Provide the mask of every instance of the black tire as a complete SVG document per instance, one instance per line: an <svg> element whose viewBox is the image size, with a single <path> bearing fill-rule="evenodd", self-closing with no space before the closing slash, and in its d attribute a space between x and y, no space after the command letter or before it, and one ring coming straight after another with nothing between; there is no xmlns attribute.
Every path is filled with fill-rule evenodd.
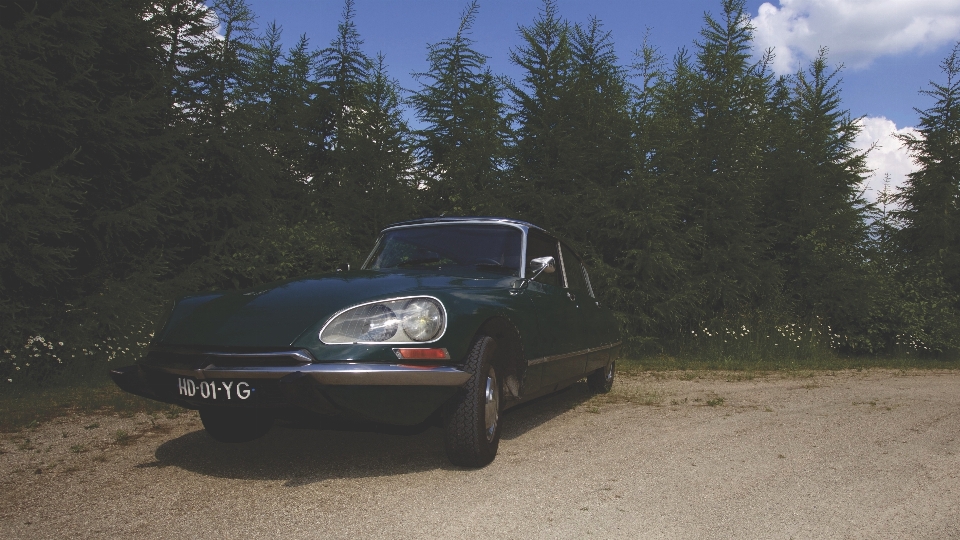
<svg viewBox="0 0 960 540"><path fill-rule="evenodd" d="M444 407L443 416L445 449L449 460L455 465L475 468L482 467L492 462L497 453L501 432L500 414L501 410L502 382L492 362L496 349L496 342L488 336L478 336L473 343L463 369L473 375Z"/></svg>
<svg viewBox="0 0 960 540"><path fill-rule="evenodd" d="M204 408L199 411L201 420L205 429L209 435L217 441L229 443L240 443L252 441L265 435L271 429L273 422L272 418L260 412L240 409L222 408Z"/></svg>
<svg viewBox="0 0 960 540"><path fill-rule="evenodd" d="M612 388L615 376L615 361L611 361L608 365L593 372L587 377L587 381L589 389L596 393L608 393Z"/></svg>

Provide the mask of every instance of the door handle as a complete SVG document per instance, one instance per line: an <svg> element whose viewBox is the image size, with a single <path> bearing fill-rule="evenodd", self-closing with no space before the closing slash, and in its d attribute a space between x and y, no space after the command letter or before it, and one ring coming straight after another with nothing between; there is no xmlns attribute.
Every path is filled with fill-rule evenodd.
<svg viewBox="0 0 960 540"><path fill-rule="evenodd" d="M574 293L567 291L567 293L566 293L569 299L574 302L576 301L576 297Z"/></svg>

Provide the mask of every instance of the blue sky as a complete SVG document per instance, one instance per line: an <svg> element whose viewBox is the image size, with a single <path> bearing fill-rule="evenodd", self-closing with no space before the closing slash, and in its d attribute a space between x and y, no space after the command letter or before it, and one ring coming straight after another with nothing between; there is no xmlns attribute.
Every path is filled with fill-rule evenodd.
<svg viewBox="0 0 960 540"><path fill-rule="evenodd" d="M841 73L843 105L855 117L864 116L864 131L858 143L864 147L877 142L880 146L871 155L870 163L877 171L877 178L869 183L872 190L884 172L889 172L896 185L913 166L890 134L909 130L918 122L914 107L927 108L929 101L917 93L931 79L942 80L939 64L960 38L960 0L748 0L746 6L756 28L756 49L775 47L777 72L788 73L806 65L820 46L828 46L830 63L845 66ZM356 23L368 54L384 53L390 74L407 90L419 87L411 73L426 70L426 45L454 35L466 0L356 0ZM673 0L668 2L640 0L557 0L560 14L571 22L584 22L596 15L611 33L622 63L629 63L649 28L649 42L670 59L682 46L691 49L703 25L704 12L721 13L721 0ZM539 0L480 0L480 10L472 33L478 50L489 56L493 72L517 79L521 74L509 61L509 51L519 45L518 26L531 24L542 4ZM249 0L261 28L273 20L283 28L284 43L291 44L304 33L314 47L325 47L334 36L343 6L342 0Z"/></svg>

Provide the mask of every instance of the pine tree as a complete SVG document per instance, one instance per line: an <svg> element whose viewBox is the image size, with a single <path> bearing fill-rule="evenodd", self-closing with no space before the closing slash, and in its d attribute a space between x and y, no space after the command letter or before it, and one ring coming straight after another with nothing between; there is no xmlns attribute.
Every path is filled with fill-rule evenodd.
<svg viewBox="0 0 960 540"><path fill-rule="evenodd" d="M7 346L27 332L53 331L63 335L77 318L88 333L133 322L150 311L130 306L151 306L156 292L156 276L166 273L173 258L166 248L178 232L183 152L165 122L166 102L160 58L163 49L145 15L146 4L133 1L101 2L91 0L70 2L10 3L2 7L0 40L3 113L0 128L0 338Z"/></svg>
<svg viewBox="0 0 960 540"><path fill-rule="evenodd" d="M242 143L254 147L261 160L261 170L272 176L271 200L260 202L271 210L254 223L255 229L231 242L230 250L218 259L222 271L241 283L260 283L331 269L344 259L340 229L319 211L310 188L310 164L315 152L324 145L332 109L328 93L314 77L318 54L310 50L308 41L304 35L285 54L280 47L282 31L275 23L270 23L252 50L244 84L234 93L234 114L243 127L239 131Z"/></svg>
<svg viewBox="0 0 960 540"><path fill-rule="evenodd" d="M625 70L619 65L610 33L603 30L601 22L593 17L586 26L573 25L571 42L574 66L570 83L569 122L573 129L571 138L575 152L569 159L577 191L565 195L577 199L582 210L575 223L570 223L572 230L579 230L584 240L600 233L596 228L596 218L600 217L608 206L609 198L630 175L634 162L630 97Z"/></svg>
<svg viewBox="0 0 960 540"><path fill-rule="evenodd" d="M333 139L330 144L335 148L341 131L348 131L355 128L355 119L351 116L355 109L362 104L363 96L363 85L369 80L373 64L371 60L362 50L363 42L354 22L355 12L353 0L345 0L342 18L338 26L337 35L328 48L321 50L318 72L335 101Z"/></svg>
<svg viewBox="0 0 960 540"><path fill-rule="evenodd" d="M898 247L904 255L900 276L905 292L902 303L905 323L904 335L922 344L922 349L931 351L960 350L960 232L960 41L940 65L947 79L943 84L931 81L930 88L920 92L935 100L931 108L916 111L920 114L919 135L910 134L900 137L920 169L909 175L906 183L894 198L902 207L893 214L904 225L896 236Z"/></svg>
<svg viewBox="0 0 960 540"><path fill-rule="evenodd" d="M181 119L194 117L197 113L196 109L201 98L199 78L211 60L210 52L211 42L215 39L217 18L212 10L204 3L193 0L159 0L147 3L143 16L150 26L154 35L160 40L161 62L163 69L163 88L169 104L164 118L172 124Z"/></svg>
<svg viewBox="0 0 960 540"><path fill-rule="evenodd" d="M387 76L382 56L375 63L361 50L362 41L354 23L353 0L346 0L337 36L320 55L319 74L333 104L330 133L325 143L325 161L318 163L316 176L311 184L316 194L318 204L329 220L344 227L354 263L360 262L379 228L387 223L416 215L417 209L413 202L412 193L416 188L413 181L409 130L402 118L398 85Z"/></svg>
<svg viewBox="0 0 960 540"><path fill-rule="evenodd" d="M625 69L620 65L615 51L611 33L604 30L601 21L592 17L586 26L574 25L572 33L572 44L574 64L573 79L574 90L579 106L575 113L575 120L578 126L577 134L590 147L582 150L582 158L590 158L589 168L593 170L589 175L595 181L612 187L629 174L630 165L625 164L630 138L630 97Z"/></svg>
<svg viewBox="0 0 960 540"><path fill-rule="evenodd" d="M608 203L611 210L602 222L605 229L616 233L612 241L601 248L602 257L607 263L599 268L602 281L600 289L606 297L608 304L620 313L629 339L634 345L655 346L676 338L678 329L691 319L698 320L699 290L689 271L693 256L691 237L680 221L678 207L685 192L681 183L685 177L683 152L690 147L693 133L679 126L691 126L689 113L693 96L686 84L691 73L684 53L676 55L671 74L657 50L645 43L633 67L640 81L633 100L633 164L629 177L614 189Z"/></svg>
<svg viewBox="0 0 960 540"><path fill-rule="evenodd" d="M257 44L257 37L254 32L255 17L244 0L220 0L212 5L223 38L210 40L206 50L207 59L202 70L194 75L197 97L193 117L187 126L195 145L191 150L197 165L191 192L198 197L189 208L191 216L200 227L201 237L198 272L213 280L212 284L219 287L246 287L259 279L248 275L246 280L230 264L232 253L245 247L270 220L277 201L277 189L283 178L283 164L271 155L264 132L258 129L260 114L258 108L244 101L250 85L249 78Z"/></svg>
<svg viewBox="0 0 960 540"><path fill-rule="evenodd" d="M456 36L428 46L428 72L416 74L423 87L409 99L418 117L427 126L417 132L419 161L424 170L429 212L436 214L449 213L455 215L497 215L506 213L504 177L509 129L505 115L505 106L501 99L502 84L486 67L487 57L475 50L469 34L479 8L478 2L473 0L463 12Z"/></svg>
<svg viewBox="0 0 960 540"><path fill-rule="evenodd" d="M719 21L708 14L701 34L703 41L697 43L697 59L688 81L685 67L678 82L691 85L695 101L692 108L680 122L693 122L695 133L682 135L693 148L672 158L689 162L681 165L686 171L681 184L689 190L690 198L683 204L681 218L689 230L695 228L699 237L694 272L702 282L706 312L736 314L773 293L779 285L774 267L762 258L767 243L759 228L758 189L762 181L760 175L767 97L770 90L770 78L764 62L751 64L752 27L741 0L723 0L723 17Z"/></svg>
<svg viewBox="0 0 960 540"><path fill-rule="evenodd" d="M917 135L910 134L902 135L901 139L920 169L908 175L908 180L896 198L903 208L896 216L903 221L901 246L916 258L936 258L944 273L944 278L954 294L960 294L960 41L940 66L947 78L944 83L930 82L930 88L920 92L935 100L933 106L923 110L917 109L920 119Z"/></svg>
<svg viewBox="0 0 960 540"><path fill-rule="evenodd" d="M320 164L327 162L330 149L327 143L333 135L335 104L334 97L317 76L320 52L309 51L307 38L302 35L297 44L289 50L281 66L281 85L272 88L268 100L272 111L271 115L281 119L282 128L276 128L287 137L291 137L288 158L288 166L295 180L308 187L313 183Z"/></svg>
<svg viewBox="0 0 960 540"><path fill-rule="evenodd" d="M573 138L575 129L570 120L573 98L572 79L575 66L568 22L560 18L555 0L544 0L539 16L531 26L519 29L523 45L511 52L511 60L524 71L521 85L509 84L512 93L516 143L514 169L518 185L518 209L521 215L546 227L556 229L572 218L577 206L564 195L576 193L573 157L578 152Z"/></svg>
<svg viewBox="0 0 960 540"><path fill-rule="evenodd" d="M359 129L349 144L354 153L349 170L352 176L351 180L362 194L353 210L354 228L358 236L357 245L363 255L382 228L391 223L412 217L419 212L414 195L418 189L413 171L412 136L402 114L399 84L388 76L384 57L381 53L376 59L370 78L364 85L364 100L366 104L358 118Z"/></svg>
<svg viewBox="0 0 960 540"><path fill-rule="evenodd" d="M779 84L771 108L774 112L771 135L775 145L768 153L768 171L772 174L766 185L765 214L772 224L773 256L781 267L786 295L801 319L820 317L839 331L867 339L860 323L865 320L870 309L871 282L865 267L869 237L867 222L868 206L861 196L860 187L867 172L864 153L853 146L859 130L858 121L841 108L838 70L828 71L826 50L822 49L807 70L798 72L793 79L788 102L781 99L783 85ZM866 340L861 346L872 347Z"/></svg>
<svg viewBox="0 0 960 540"><path fill-rule="evenodd" d="M349 141L356 136L359 127L359 113L365 107L363 91L372 69L371 59L360 49L363 43L354 23L354 4L352 0L345 0L342 18L338 26L337 35L327 48L320 51L318 75L330 97L331 105L330 131L323 145L323 152L316 156L322 159L314 163L312 186L315 190L323 210L335 222L346 222L361 198L359 187L350 183L351 176L347 168L354 151Z"/></svg>

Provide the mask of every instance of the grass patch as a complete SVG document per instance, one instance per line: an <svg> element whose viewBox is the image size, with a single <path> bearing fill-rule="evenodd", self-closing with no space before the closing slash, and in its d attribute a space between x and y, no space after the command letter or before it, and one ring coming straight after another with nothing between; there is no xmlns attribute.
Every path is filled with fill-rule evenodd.
<svg viewBox="0 0 960 540"><path fill-rule="evenodd" d="M114 434L114 443L120 445L126 445L130 443L132 439L130 435L126 431L122 429L118 429Z"/></svg>
<svg viewBox="0 0 960 540"><path fill-rule="evenodd" d="M804 357L787 358L770 356L723 354L712 354L703 351L674 355L662 353L654 354L638 354L616 360L618 372L627 375L636 375L649 372L672 371L682 372L678 377L684 380L696 379L702 371L739 372L743 375L726 375L737 380L751 380L760 372L779 372L802 378L813 376L816 372L829 371L875 369L896 369L903 370L926 369L960 369L960 359L923 357L913 355L889 356L847 356L831 352L825 352Z"/></svg>
<svg viewBox="0 0 960 540"><path fill-rule="evenodd" d="M162 414L169 418L175 418L183 411L178 407L150 400L124 392L108 380L92 385L72 385L64 384L46 387L9 390L0 394L0 432L16 432L34 427L46 421L69 414L114 413L124 415L131 415L141 412ZM100 427L98 422L83 427L88 430Z"/></svg>
<svg viewBox="0 0 960 540"><path fill-rule="evenodd" d="M646 391L639 389L620 386L614 386L613 390L608 393L595 395L589 402L596 407L603 404L630 403L639 405L654 406L660 405L664 401L664 396L661 392L651 391Z"/></svg>

